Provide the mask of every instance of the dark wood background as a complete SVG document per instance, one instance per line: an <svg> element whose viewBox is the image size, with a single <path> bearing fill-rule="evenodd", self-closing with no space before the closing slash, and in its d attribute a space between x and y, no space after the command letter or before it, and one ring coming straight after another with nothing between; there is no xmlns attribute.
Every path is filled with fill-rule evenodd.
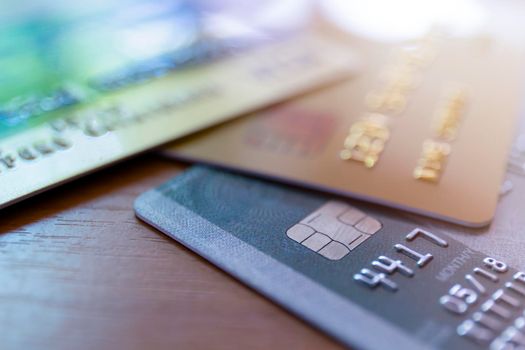
<svg viewBox="0 0 525 350"><path fill-rule="evenodd" d="M205 349L339 349L338 344L235 280L198 256L137 219L132 208L133 201L140 193L169 179L184 169L185 165L168 161L152 155L146 155L73 182L30 199L0 212L0 349Z"/></svg>

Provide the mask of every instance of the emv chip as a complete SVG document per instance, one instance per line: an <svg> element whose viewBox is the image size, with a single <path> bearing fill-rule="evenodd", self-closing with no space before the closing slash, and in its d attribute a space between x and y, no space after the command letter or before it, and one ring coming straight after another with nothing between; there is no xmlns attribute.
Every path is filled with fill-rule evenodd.
<svg viewBox="0 0 525 350"><path fill-rule="evenodd" d="M318 209L296 224L287 230L287 236L297 242L331 260L338 260L342 258L382 228L382 224L377 220L347 204L339 201L329 201Z"/></svg>

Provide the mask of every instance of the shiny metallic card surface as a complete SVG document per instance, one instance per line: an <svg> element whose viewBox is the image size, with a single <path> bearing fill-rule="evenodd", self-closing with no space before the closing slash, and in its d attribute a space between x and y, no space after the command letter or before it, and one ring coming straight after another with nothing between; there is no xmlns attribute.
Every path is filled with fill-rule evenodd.
<svg viewBox="0 0 525 350"><path fill-rule="evenodd" d="M146 84L141 84L102 96L97 102L79 106L54 113L48 122L12 131L8 128L0 130L6 132L0 141L0 207L6 206L28 196L101 167L217 123L303 92L320 84L331 82L351 73L354 61L348 47L342 46L320 34L306 33L262 45L203 65L196 65L181 69Z"/></svg>
<svg viewBox="0 0 525 350"><path fill-rule="evenodd" d="M393 347L403 349L499 349L525 346L525 274L511 266L525 267L525 261L518 247L494 255L500 239L506 238L501 225L479 232L478 236L464 235L461 243L450 235L460 230L450 224L445 231L410 218L400 211L334 197L324 194L201 167L195 167L165 184L140 196L134 205L139 217L268 297L350 346L360 349L383 349Z"/></svg>
<svg viewBox="0 0 525 350"><path fill-rule="evenodd" d="M495 211L509 148L515 132L515 121L522 109L524 73L523 37L519 40L509 39L522 35L511 29L520 21L514 14L524 10L523 2L505 2L505 11L494 11L482 30L466 35L458 35L437 29L417 39L386 43L370 39L358 33L339 34L359 51L362 64L358 76L340 84L214 128L172 144L163 153L173 158L207 163L243 171L265 177L379 203L468 226L484 226L492 220ZM498 2L483 2L496 8Z"/></svg>

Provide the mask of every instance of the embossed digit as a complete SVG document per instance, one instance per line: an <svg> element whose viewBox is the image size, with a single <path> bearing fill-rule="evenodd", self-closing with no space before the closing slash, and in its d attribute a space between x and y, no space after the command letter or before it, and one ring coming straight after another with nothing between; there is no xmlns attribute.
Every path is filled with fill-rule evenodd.
<svg viewBox="0 0 525 350"><path fill-rule="evenodd" d="M456 284L449 290L449 294L458 298L464 301L468 304L472 304L476 302L478 298L478 296L476 292L471 289L462 287L460 284Z"/></svg>
<svg viewBox="0 0 525 350"><path fill-rule="evenodd" d="M522 283L525 284L525 273L523 272L518 272L514 274L513 278L514 280Z"/></svg>
<svg viewBox="0 0 525 350"><path fill-rule="evenodd" d="M445 295L441 297L439 301L441 305L442 305L448 310L452 312L460 315L465 313L468 309L468 304L456 297L449 295Z"/></svg>
<svg viewBox="0 0 525 350"><path fill-rule="evenodd" d="M477 293L471 289L462 287L460 284L456 284L449 290L448 295L445 295L440 298L440 304L444 306L448 310L457 314L464 314L468 309L469 305L474 303L477 301L478 297Z"/></svg>
<svg viewBox="0 0 525 350"><path fill-rule="evenodd" d="M490 257L486 257L483 261L484 265L490 269L500 273L505 273L508 269L508 268L507 264L503 262Z"/></svg>

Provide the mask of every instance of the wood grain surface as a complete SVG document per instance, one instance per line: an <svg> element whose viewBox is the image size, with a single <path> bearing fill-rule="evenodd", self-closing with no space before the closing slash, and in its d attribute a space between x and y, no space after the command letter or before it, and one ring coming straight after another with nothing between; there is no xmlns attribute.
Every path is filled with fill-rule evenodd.
<svg viewBox="0 0 525 350"><path fill-rule="evenodd" d="M132 209L133 200L142 192L167 180L186 167L148 154L45 193L0 212L0 350L29 349L303 349L339 349L340 345L294 317L177 243L137 219Z"/></svg>

